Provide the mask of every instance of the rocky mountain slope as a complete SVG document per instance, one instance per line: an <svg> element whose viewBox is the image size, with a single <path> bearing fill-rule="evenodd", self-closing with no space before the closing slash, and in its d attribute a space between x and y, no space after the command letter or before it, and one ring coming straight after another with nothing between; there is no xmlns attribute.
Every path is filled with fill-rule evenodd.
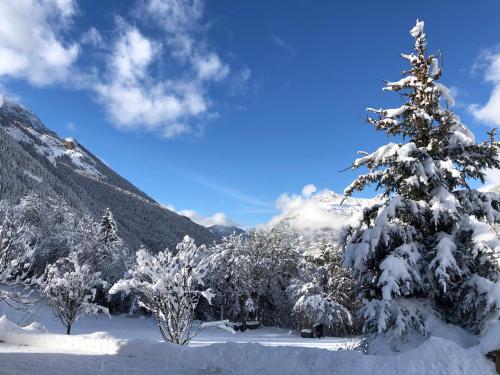
<svg viewBox="0 0 500 375"><path fill-rule="evenodd" d="M152 250L157 251L166 247L173 248L186 234L194 238L197 243L210 244L215 238L212 232L188 219L161 206L150 197L108 167L82 145L73 139L61 139L41 122L37 116L25 108L11 101L3 99L0 103L0 198L14 201L31 192L35 192L42 196L61 196L78 212L89 212L98 219L107 207L111 208L119 228L119 233L129 247L135 249L143 244Z"/></svg>

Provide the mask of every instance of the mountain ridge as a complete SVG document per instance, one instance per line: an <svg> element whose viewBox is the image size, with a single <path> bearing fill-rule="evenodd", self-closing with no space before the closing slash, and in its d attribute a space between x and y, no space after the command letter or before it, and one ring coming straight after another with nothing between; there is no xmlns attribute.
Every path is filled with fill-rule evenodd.
<svg viewBox="0 0 500 375"><path fill-rule="evenodd" d="M14 102L4 98L0 102L0 159L2 168L0 168L0 199L17 200L30 192L35 192L43 196L61 196L78 212L87 212L98 218L106 208L110 208L113 212L119 228L119 232L128 246L134 249L144 245L154 251L158 251L168 247L172 249L187 234L194 238L197 243L211 244L216 238L210 230L164 207L114 171L82 145L72 138L63 139L47 127L42 122L33 112Z"/></svg>

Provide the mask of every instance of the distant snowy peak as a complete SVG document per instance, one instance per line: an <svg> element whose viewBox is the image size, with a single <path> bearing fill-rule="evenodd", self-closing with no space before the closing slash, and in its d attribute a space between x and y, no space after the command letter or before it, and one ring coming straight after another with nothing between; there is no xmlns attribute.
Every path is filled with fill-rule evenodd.
<svg viewBox="0 0 500 375"><path fill-rule="evenodd" d="M282 195L277 202L277 207L282 212L270 220L269 226L273 226L284 223L296 230L305 234L309 232L324 231L338 231L358 218L363 211L363 209L379 202L380 198L376 197L372 199L347 197L344 201L344 196L330 190L323 190L317 193L313 193L309 190L299 195Z"/></svg>
<svg viewBox="0 0 500 375"><path fill-rule="evenodd" d="M19 142L31 144L36 153L44 157L55 167L58 163L64 163L71 166L79 173L85 174L97 178L104 178L103 174L96 169L96 163L92 156L86 153L73 138L61 139L53 132L46 128L41 122L38 117L28 110L21 106L10 101L5 101L0 108L0 126L6 133Z"/></svg>
<svg viewBox="0 0 500 375"><path fill-rule="evenodd" d="M234 233L234 234L238 235L246 232L242 229L235 226L213 225L212 225L207 227L207 228L217 239L221 239L230 235Z"/></svg>
<svg viewBox="0 0 500 375"><path fill-rule="evenodd" d="M333 207L335 206L347 208L348 207L365 207L376 203L380 201L380 198L360 198L348 197L344 199L344 195L341 195L333 191L329 190L323 190L317 194L312 196L312 199L325 204Z"/></svg>

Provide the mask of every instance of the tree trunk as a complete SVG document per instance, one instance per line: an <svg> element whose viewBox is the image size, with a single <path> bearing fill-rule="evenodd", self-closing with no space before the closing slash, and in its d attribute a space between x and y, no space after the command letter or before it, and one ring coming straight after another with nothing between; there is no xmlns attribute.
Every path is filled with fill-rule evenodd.
<svg viewBox="0 0 500 375"><path fill-rule="evenodd" d="M499 375L500 373L500 349L496 351L496 370Z"/></svg>
<svg viewBox="0 0 500 375"><path fill-rule="evenodd" d="M241 331L243 332L247 329L246 322L246 321L245 300L242 298L241 297L239 302L240 304L240 315L241 327Z"/></svg>
<svg viewBox="0 0 500 375"><path fill-rule="evenodd" d="M69 335L70 335L71 329L71 324L69 324L67 325L66 334Z"/></svg>

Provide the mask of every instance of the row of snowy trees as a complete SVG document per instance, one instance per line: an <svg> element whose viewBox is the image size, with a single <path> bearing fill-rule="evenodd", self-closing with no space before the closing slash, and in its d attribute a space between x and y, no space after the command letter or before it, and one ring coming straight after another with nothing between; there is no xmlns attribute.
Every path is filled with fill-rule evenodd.
<svg viewBox="0 0 500 375"><path fill-rule="evenodd" d="M215 293L212 307L215 314L220 313L220 319L228 318L241 324L244 330L248 320L275 326L306 328L311 329L320 324L337 327L336 332L347 333L355 329L356 312L359 304L355 291L355 283L348 271L341 268L341 256L340 247L323 235L306 240L283 224L270 229L256 229L242 235L233 234L223 239L221 243L210 249L208 259L210 270L208 281Z"/></svg>
<svg viewBox="0 0 500 375"><path fill-rule="evenodd" d="M105 295L106 286L122 277L128 265L129 255L117 233L117 228L111 212L107 209L100 222L96 222L90 215L77 216L63 200L41 199L37 194L30 194L14 205L4 201L0 202L0 284L2 288L0 298L6 303L16 308L23 308L30 304L29 289L37 288L53 308L56 316L60 318L69 333L72 325L80 316L101 311L108 311L95 301L104 302L109 306L113 304Z"/></svg>
<svg viewBox="0 0 500 375"><path fill-rule="evenodd" d="M133 256L126 249L118 235L111 211L107 210L98 223L89 216L75 217L64 201L42 200L37 195L28 195L15 206L4 202L0 203L2 218L0 229L1 246L0 259L2 265L0 282L38 288L70 334L74 321L86 314L108 313L108 307L112 307L128 296L153 315L165 340L181 344L187 343L201 326L193 329L194 319L198 317L239 322L244 330L248 320L286 327L313 328L316 324L338 325L344 333L352 331L352 314L356 309L353 281L345 270L340 271L340 249L325 239L307 242L283 225L269 230L259 229L240 235L233 234L211 247L198 246L188 236L172 250L167 250L154 254L142 248ZM3 300L21 306L29 301L22 292L3 294Z"/></svg>

